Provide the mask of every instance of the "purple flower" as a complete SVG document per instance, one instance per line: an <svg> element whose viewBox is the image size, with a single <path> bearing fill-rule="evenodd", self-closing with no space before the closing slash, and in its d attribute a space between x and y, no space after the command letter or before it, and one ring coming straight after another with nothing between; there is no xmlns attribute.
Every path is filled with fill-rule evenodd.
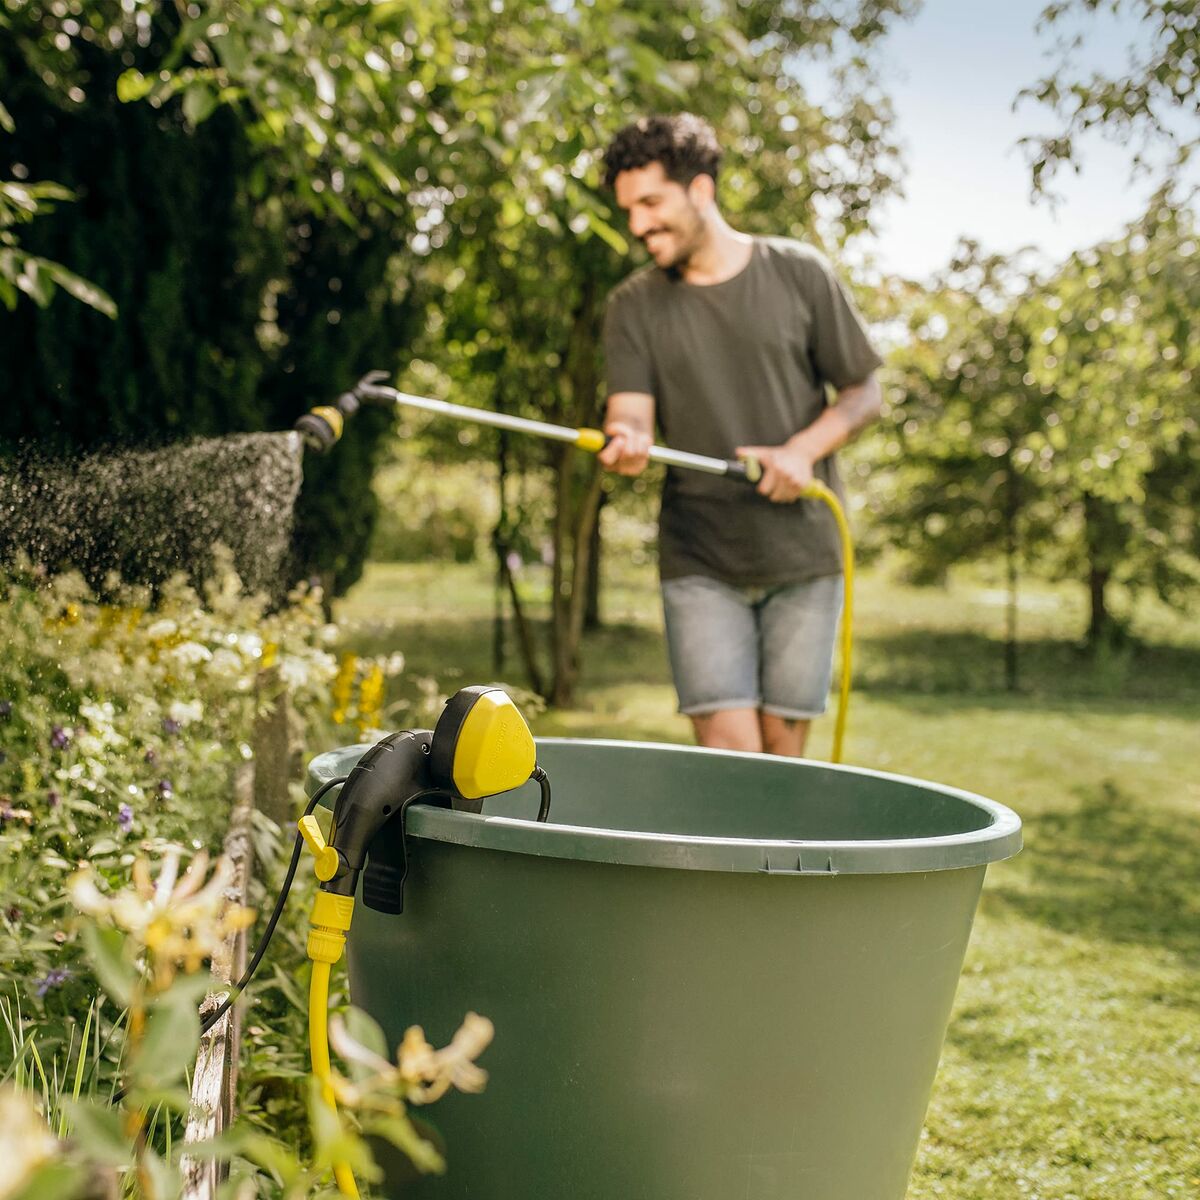
<svg viewBox="0 0 1200 1200"><path fill-rule="evenodd" d="M45 996L49 990L59 986L72 976L69 968L52 968L37 984L35 990L36 994L39 998Z"/></svg>
<svg viewBox="0 0 1200 1200"><path fill-rule="evenodd" d="M130 805L126 803L122 803L119 807L118 816L118 824L122 832L127 833L131 830L133 823L133 811Z"/></svg>
<svg viewBox="0 0 1200 1200"><path fill-rule="evenodd" d="M47 792L47 803L51 809L57 808L61 801L61 795L55 790L52 789Z"/></svg>
<svg viewBox="0 0 1200 1200"><path fill-rule="evenodd" d="M180 732L181 726L179 722L171 717L163 718L162 725L164 733L171 735L175 735Z"/></svg>
<svg viewBox="0 0 1200 1200"><path fill-rule="evenodd" d="M50 745L56 749L65 749L70 743L70 735L62 726L53 725L50 739Z"/></svg>
<svg viewBox="0 0 1200 1200"><path fill-rule="evenodd" d="M154 764L157 758L156 751L152 748L148 748L145 752L143 757L145 762L150 765Z"/></svg>
<svg viewBox="0 0 1200 1200"><path fill-rule="evenodd" d="M11 715L13 707L12 702L7 700L2 700L0 703L0 720L8 720Z"/></svg>
<svg viewBox="0 0 1200 1200"><path fill-rule="evenodd" d="M157 786L158 794L163 798L170 798L173 794L173 787L170 779L162 779Z"/></svg>

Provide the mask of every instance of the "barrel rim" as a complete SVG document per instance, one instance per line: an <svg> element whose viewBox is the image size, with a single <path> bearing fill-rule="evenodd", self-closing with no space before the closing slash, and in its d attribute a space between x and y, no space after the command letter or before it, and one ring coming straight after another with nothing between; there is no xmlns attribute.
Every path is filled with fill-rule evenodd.
<svg viewBox="0 0 1200 1200"><path fill-rule="evenodd" d="M778 875L903 874L978 867L1014 856L1022 847L1021 819L1011 808L976 793L914 777L843 764L807 762L794 764L915 787L960 801L991 816L990 823L977 830L928 837L840 840L757 839L605 829L466 812L416 804L408 811L407 826L410 836L461 846L519 853L532 856L634 866ZM556 737L536 739L539 746L568 745L740 758L780 763L778 756L654 742ZM309 793L345 771L369 746L362 743L326 752L312 759L308 773Z"/></svg>

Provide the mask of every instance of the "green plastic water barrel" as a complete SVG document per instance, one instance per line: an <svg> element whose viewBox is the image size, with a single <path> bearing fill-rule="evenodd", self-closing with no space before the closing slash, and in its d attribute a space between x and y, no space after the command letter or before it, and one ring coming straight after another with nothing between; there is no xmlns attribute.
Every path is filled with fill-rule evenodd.
<svg viewBox="0 0 1200 1200"><path fill-rule="evenodd" d="M899 1200L905 1193L987 864L1020 850L1020 820L1010 809L982 797L922 781L858 769L756 755L637 743L545 739L538 758L554 785L550 823L538 826L534 785L485 801L483 816L415 805L408 813L410 867L402 916L381 915L358 904L347 944L351 994L397 1044L408 1025L421 1024L434 1045L444 1044L472 1009L493 1019L496 1039L480 1061L491 1077L483 1095L451 1095L421 1113L444 1137L449 1170L412 1184L403 1163L388 1161L384 1195L492 1200ZM312 786L347 773L365 746L320 755L309 770Z"/></svg>

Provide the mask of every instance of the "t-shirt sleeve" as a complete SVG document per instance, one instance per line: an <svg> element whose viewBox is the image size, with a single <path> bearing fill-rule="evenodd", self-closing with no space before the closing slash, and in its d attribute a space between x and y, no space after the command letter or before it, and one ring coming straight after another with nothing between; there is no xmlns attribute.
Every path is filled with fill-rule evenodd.
<svg viewBox="0 0 1200 1200"><path fill-rule="evenodd" d="M811 357L820 377L838 389L859 383L883 363L871 342L864 321L845 288L837 277L830 262L822 255L812 253L803 257L801 276L805 298L812 312Z"/></svg>
<svg viewBox="0 0 1200 1200"><path fill-rule="evenodd" d="M604 319L604 340L606 367L606 389L608 395L624 392L654 394L653 367L643 328L638 320L637 306L627 292L619 289L609 297Z"/></svg>

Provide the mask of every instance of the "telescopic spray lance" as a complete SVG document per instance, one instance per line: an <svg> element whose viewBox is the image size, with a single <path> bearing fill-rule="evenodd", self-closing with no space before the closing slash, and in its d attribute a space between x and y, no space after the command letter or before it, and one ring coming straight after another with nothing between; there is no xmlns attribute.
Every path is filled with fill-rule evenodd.
<svg viewBox="0 0 1200 1200"><path fill-rule="evenodd" d="M409 394L386 384L387 372L374 370L363 376L353 388L339 396L333 405L317 407L300 417L295 426L309 448L322 453L340 438L344 423L364 402L415 409L442 416L566 443L588 452L599 453L610 441L601 429L573 428ZM847 519L837 496L823 483L814 479L802 493L802 498L822 502L829 508L837 525L842 549L844 584L844 606L841 623L841 652L839 702L834 728L831 761L841 762L849 702L853 640L853 597L854 565L853 546ZM651 446L649 460L672 467L726 477L754 487L762 477L761 465L753 458L727 460L675 450L661 446Z"/></svg>

